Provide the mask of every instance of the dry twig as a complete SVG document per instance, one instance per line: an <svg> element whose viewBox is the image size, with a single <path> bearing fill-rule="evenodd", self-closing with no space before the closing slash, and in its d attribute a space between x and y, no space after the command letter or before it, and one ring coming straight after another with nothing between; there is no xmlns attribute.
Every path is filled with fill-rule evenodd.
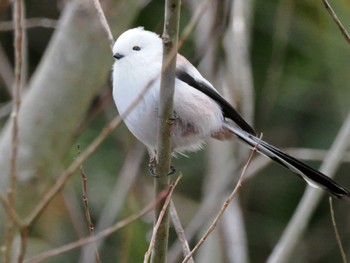
<svg viewBox="0 0 350 263"><path fill-rule="evenodd" d="M15 210L15 201L17 182L17 163L18 139L18 117L21 101L20 93L21 91L22 75L23 69L22 71L23 64L22 62L23 54L22 50L23 46L23 14L24 4L23 0L17 0L14 2L13 13L13 17L15 28L14 44L15 52L15 81L13 89L13 98L14 102L11 116L12 118L12 148L10 164L10 181L7 193L8 205ZM11 262L11 257L12 247L14 232L14 225L13 216L7 215L6 241L5 256L5 262ZM24 253L24 251L21 251L20 254ZM23 238L20 242L24 242ZM21 248L25 248L25 246L21 246Z"/></svg>
<svg viewBox="0 0 350 263"><path fill-rule="evenodd" d="M25 28L27 29L36 27L51 28L55 28L57 25L57 20L53 19L39 17L37 18L31 18L25 19L24 29ZM12 21L4 21L0 23L0 31L11 31L15 29L14 25Z"/></svg>
<svg viewBox="0 0 350 263"><path fill-rule="evenodd" d="M83 198L85 214L86 219L88 226L90 236L94 236L94 226L91 219L90 211L88 202L87 187L87 177L83 169L83 165L81 163L80 168L80 172L82 179L83 186L82 184L83 192ZM96 245L94 245L93 248L95 252L95 262L98 263L100 262L100 257ZM78 151L80 155L80 147L78 144Z"/></svg>
<svg viewBox="0 0 350 263"><path fill-rule="evenodd" d="M85 245L95 242L100 239L108 236L138 219L154 209L155 206L168 195L170 191L173 191L171 187L163 192L154 200L148 205L138 212L128 217L123 220L118 222L112 226L98 233L93 237L89 237L80 239L76 241L65 245L55 249L44 252L27 260L24 261L24 263L37 263L49 258L63 253Z"/></svg>
<svg viewBox="0 0 350 263"><path fill-rule="evenodd" d="M329 197L330 212L331 214L332 223L335 235L336 240L339 248L343 263L347 263L348 262L346 254L344 250L337 226L336 222L335 217L333 206L332 197Z"/></svg>
<svg viewBox="0 0 350 263"><path fill-rule="evenodd" d="M112 50L114 43L113 35L109 26L107 20L105 16L102 8L100 4L99 0L93 0L94 5L97 12L98 17L102 25L104 30L105 30L107 37L108 38L111 50Z"/></svg>
<svg viewBox="0 0 350 263"><path fill-rule="evenodd" d="M322 0L323 3L328 12L331 16L341 32L345 39L348 43L349 45L350 43L350 36L349 34L339 19L330 5L327 0Z"/></svg>
<svg viewBox="0 0 350 263"><path fill-rule="evenodd" d="M224 203L219 212L208 229L205 233L200 240L192 250L191 253L186 256L182 262L183 263L187 263L188 261L206 240L211 233L215 228L218 222L221 218L227 207L230 203L236 194L240 187L241 187L243 178L251 161L253 156L257 149L258 145L256 145L251 153L247 162L243 169L239 179L235 187L228 198Z"/></svg>
<svg viewBox="0 0 350 263"><path fill-rule="evenodd" d="M126 155L123 164L112 191L109 197L100 212L99 217L95 225L95 231L98 232L106 228L111 226L116 219L125 202L131 186L135 179L138 174L142 161L146 151L144 145L139 142L136 142L135 145L131 146L129 151ZM80 257L80 262L87 262L88 259L92 258L93 252L84 247ZM96 244L98 250L103 244L104 240L99 240Z"/></svg>
<svg viewBox="0 0 350 263"><path fill-rule="evenodd" d="M156 223L153 229L153 231L149 247L144 257L144 263L148 263L152 250L153 249L155 244L158 231L161 224L168 208L169 204L171 200L172 195L175 188L182 176L181 174L174 182L170 184L170 189L166 199L165 200L163 206Z"/></svg>
<svg viewBox="0 0 350 263"><path fill-rule="evenodd" d="M183 253L184 255L185 256L190 253L190 248L187 240L186 239L185 233L180 220L175 206L173 202L174 201L171 201L170 206L170 213L173 224L179 240L182 246ZM187 261L190 263L194 263L194 261L192 257Z"/></svg>

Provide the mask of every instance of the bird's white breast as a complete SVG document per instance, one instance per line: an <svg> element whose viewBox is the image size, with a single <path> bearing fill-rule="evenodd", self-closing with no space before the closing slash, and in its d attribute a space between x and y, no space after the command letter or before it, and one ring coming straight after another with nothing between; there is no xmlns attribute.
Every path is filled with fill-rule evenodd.
<svg viewBox="0 0 350 263"><path fill-rule="evenodd" d="M119 112L123 116L130 105L141 96L140 102L135 107L128 115L123 117L127 126L137 139L144 143L149 148L153 150L157 148L158 113L160 81L161 63L154 63L143 68L137 67L136 65L130 66L122 65L124 58L114 64L113 75L113 96ZM221 129L223 119L221 110L217 103L203 93L176 78L175 84L174 103L174 109L177 119L175 122L173 133L173 150L178 152L198 150L201 146L204 139L208 138L214 132Z"/></svg>
<svg viewBox="0 0 350 263"><path fill-rule="evenodd" d="M157 142L158 109L159 83L160 65L155 64L151 67L139 68L135 67L131 70L127 67L121 64L122 60L115 62L113 70L113 95L118 111L122 116L126 125L136 138L150 148L154 148ZM137 105L125 116L123 116L134 101L138 101Z"/></svg>

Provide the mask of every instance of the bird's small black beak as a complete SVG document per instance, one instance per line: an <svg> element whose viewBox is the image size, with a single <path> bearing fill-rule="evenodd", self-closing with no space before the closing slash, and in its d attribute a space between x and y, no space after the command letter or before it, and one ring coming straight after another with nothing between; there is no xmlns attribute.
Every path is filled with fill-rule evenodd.
<svg viewBox="0 0 350 263"><path fill-rule="evenodd" d="M114 58L118 60L124 57L124 55L120 53L115 53L113 56Z"/></svg>

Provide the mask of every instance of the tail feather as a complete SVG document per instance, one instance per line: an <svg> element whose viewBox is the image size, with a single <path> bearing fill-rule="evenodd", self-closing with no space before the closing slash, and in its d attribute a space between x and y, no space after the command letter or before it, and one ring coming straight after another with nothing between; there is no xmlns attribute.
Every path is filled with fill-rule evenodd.
<svg viewBox="0 0 350 263"><path fill-rule="evenodd" d="M245 142L252 147L257 147L257 151L283 166L287 168L299 176L307 182L310 186L324 189L332 195L338 198L343 199L350 201L350 192L330 178L325 175L302 162L280 150L275 147L256 137L229 123L225 123L225 127L229 130L240 139Z"/></svg>

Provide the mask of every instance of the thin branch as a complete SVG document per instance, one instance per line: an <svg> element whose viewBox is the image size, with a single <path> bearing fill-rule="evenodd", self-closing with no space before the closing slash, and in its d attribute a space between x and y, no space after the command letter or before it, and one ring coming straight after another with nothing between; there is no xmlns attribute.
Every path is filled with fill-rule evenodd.
<svg viewBox="0 0 350 263"><path fill-rule="evenodd" d="M148 205L138 212L116 223L112 226L98 233L93 237L89 237L80 239L76 241L65 245L58 248L47 251L40 254L29 259L24 261L26 263L37 263L49 258L77 248L97 241L98 240L106 237L135 221L154 209L155 206L168 195L170 191L173 191L171 187L163 192L154 200Z"/></svg>
<svg viewBox="0 0 350 263"><path fill-rule="evenodd" d="M350 43L350 36L349 34L339 19L330 5L327 0L322 0L323 3L328 12L331 16L341 32L345 39L348 43L349 45Z"/></svg>
<svg viewBox="0 0 350 263"><path fill-rule="evenodd" d="M98 17L101 23L103 28L105 31L112 51L114 43L113 35L110 28L101 6L99 0L93 0L94 5L97 12Z"/></svg>
<svg viewBox="0 0 350 263"><path fill-rule="evenodd" d="M77 171L82 163L91 155L93 154L100 145L113 130L121 124L122 120L121 116L119 115L113 119L101 132L81 155L63 172L55 183L32 211L30 215L26 219L27 224L31 225L35 219L39 216L48 205L58 192L61 191L65 184L75 171Z"/></svg>
<svg viewBox="0 0 350 263"><path fill-rule="evenodd" d="M185 233L180 220L175 206L173 202L174 201L171 201L170 206L170 211L171 219L173 223L175 230L178 236L178 238L182 246L184 257L188 254L190 253L190 248L187 240L186 239ZM192 257L187 261L190 263L194 263L194 261Z"/></svg>
<svg viewBox="0 0 350 263"><path fill-rule="evenodd" d="M25 28L27 29L36 27L51 28L56 28L57 24L57 20L53 19L45 18L37 17L39 18L31 18L25 19L24 29ZM15 29L14 25L12 21L3 21L5 22L0 22L0 31L11 31Z"/></svg>
<svg viewBox="0 0 350 263"><path fill-rule="evenodd" d="M16 0L14 4L15 37L14 41L15 53L15 83L13 91L13 98L14 100L12 114L12 120L13 124L12 131L12 149L10 171L10 187L8 190L8 198L10 206L14 206L15 199L15 195L17 180L17 172L16 168L17 164L18 137L18 115L20 107L21 102L20 91L21 93L22 63L22 55L23 26L22 15L24 5L23 0Z"/></svg>
<svg viewBox="0 0 350 263"><path fill-rule="evenodd" d="M23 14L24 4L23 0L15 0L13 7L13 17L15 29L14 43L15 55L15 81L13 89L13 98L14 102L11 116L12 120L12 149L10 163L9 186L7 192L8 205L14 209L15 209L15 202L17 182L17 163L18 139L18 116L20 108L21 100L20 94L21 90L23 66L22 60L23 56L22 44L23 40L23 19L24 15ZM11 261L11 257L12 247L14 232L14 222L12 216L8 215L7 225L6 232L6 241L5 262Z"/></svg>
<svg viewBox="0 0 350 263"><path fill-rule="evenodd" d="M163 35L162 34L163 44L163 50L162 67L160 81L159 106L159 118L157 155L156 159L157 163L157 178L154 179L155 196L156 196L169 186L169 179L168 174L170 169L171 159L172 130L174 122L173 119L173 101L175 81L176 56L177 52L179 25L181 0L165 0L165 13ZM159 263L166 262L168 245L169 225L169 214L167 209L163 219L160 223L154 243L151 261L153 263ZM156 208L154 221L157 222L162 212L163 203L160 203Z"/></svg>
<svg viewBox="0 0 350 263"><path fill-rule="evenodd" d="M91 219L90 211L88 202L87 187L87 177L83 169L83 165L81 163L80 168L80 172L82 179L83 186L82 184L83 192L83 198L85 214L86 219L88 226L90 236L94 236L94 226ZM96 263L100 263L100 258L96 244L95 243L93 247L95 254L95 261ZM78 144L78 151L80 155L80 147Z"/></svg>
<svg viewBox="0 0 350 263"><path fill-rule="evenodd" d="M21 219L17 213L12 206L11 207L7 200L0 192L0 202L7 214L7 216L11 217L11 220L15 223L17 227L21 228L23 225L23 223Z"/></svg>
<svg viewBox="0 0 350 263"><path fill-rule="evenodd" d="M215 228L222 216L228 206L242 185L242 181L244 176L245 175L253 156L257 149L258 145L256 145L252 151L246 164L243 169L239 179L235 187L228 198L224 203L219 212L208 229L205 233L200 240L192 250L184 259L181 263L186 263L196 252L206 240L211 233Z"/></svg>
<svg viewBox="0 0 350 263"><path fill-rule="evenodd" d="M331 215L332 223L335 235L336 240L339 248L343 263L347 263L348 262L346 254L343 247L341 239L339 233L335 218L335 216L333 206L332 197L329 197L329 202Z"/></svg>
<svg viewBox="0 0 350 263"><path fill-rule="evenodd" d="M99 217L96 224L95 231L98 232L110 226L115 222L117 217L122 209L126 199L131 186L139 172L140 166L145 155L145 148L143 144L137 141L130 149L126 155L124 160L123 165L120 171L112 191L110 195L99 214ZM86 262L94 255L88 249L84 248L81 254L79 262ZM100 240L100 241L96 243L97 248L102 247L104 240Z"/></svg>
<svg viewBox="0 0 350 263"><path fill-rule="evenodd" d="M158 231L160 227L167 210L172 197L173 192L180 179L182 178L182 175L180 175L175 181L171 183L170 188L170 190L164 202L163 207L160 213L157 221L153 229L152 237L150 243L149 247L144 257L144 263L148 263L149 259L150 256L155 244Z"/></svg>

